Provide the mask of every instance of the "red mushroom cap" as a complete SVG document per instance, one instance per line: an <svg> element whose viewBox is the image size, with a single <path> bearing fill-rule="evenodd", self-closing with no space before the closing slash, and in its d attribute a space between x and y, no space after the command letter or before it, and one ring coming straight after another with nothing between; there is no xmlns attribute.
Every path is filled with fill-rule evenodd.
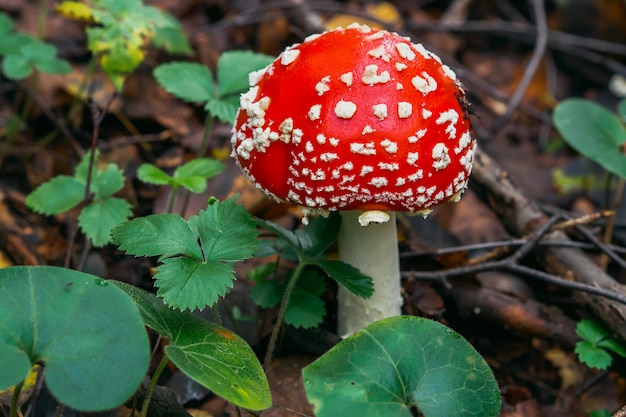
<svg viewBox="0 0 626 417"><path fill-rule="evenodd" d="M288 47L269 67L250 75L251 90L241 96L241 108L236 118L232 137L233 155L246 176L268 195L314 209L327 210L383 210L421 212L431 206L450 200L456 201L467 185L471 170L475 146L463 90L453 71L422 46L394 33L357 24L308 37L303 43Z"/></svg>

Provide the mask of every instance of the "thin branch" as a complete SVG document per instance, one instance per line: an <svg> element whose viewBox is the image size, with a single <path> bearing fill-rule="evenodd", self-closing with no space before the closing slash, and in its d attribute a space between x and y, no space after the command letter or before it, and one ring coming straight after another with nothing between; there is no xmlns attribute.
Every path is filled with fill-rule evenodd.
<svg viewBox="0 0 626 417"><path fill-rule="evenodd" d="M521 80L509 102L505 112L494 124L491 128L491 132L494 133L503 127L509 120L511 116L518 106L526 92L541 62L546 49L548 37L547 18L545 13L544 0L531 0L533 8L536 27L537 27L537 36L532 56L525 69Z"/></svg>

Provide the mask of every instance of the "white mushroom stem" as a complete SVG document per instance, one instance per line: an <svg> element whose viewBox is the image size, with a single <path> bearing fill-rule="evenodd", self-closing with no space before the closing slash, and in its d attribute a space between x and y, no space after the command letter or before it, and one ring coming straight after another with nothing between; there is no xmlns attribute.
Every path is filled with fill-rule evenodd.
<svg viewBox="0 0 626 417"><path fill-rule="evenodd" d="M374 293L370 298L366 299L355 296L340 285L338 295L338 335L346 337L374 322L384 318L400 315L402 302L400 282L400 272L395 212L390 212L388 221L381 223L362 226L359 222L360 211L346 211L341 213L342 217L342 224L338 239L340 259L356 268L373 279Z"/></svg>

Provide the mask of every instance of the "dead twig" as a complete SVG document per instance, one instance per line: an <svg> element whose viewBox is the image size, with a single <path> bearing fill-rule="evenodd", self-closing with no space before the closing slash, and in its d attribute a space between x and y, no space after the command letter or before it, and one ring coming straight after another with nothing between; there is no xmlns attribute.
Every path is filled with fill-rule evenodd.
<svg viewBox="0 0 626 417"><path fill-rule="evenodd" d="M548 279L557 277L559 285L565 281L576 285L580 290L573 295L575 299L586 306L614 332L622 338L626 340L626 305L622 304L626 296L626 286L617 282L594 263L579 249L554 246L537 246L532 253L545 267L547 272L531 270L517 266L517 272L527 273ZM488 155L479 151L476 155L470 186L500 217L506 228L514 235L521 236L534 232L546 222L547 218L534 201L530 200L519 191L510 180L507 174ZM547 233L545 239L551 241L571 241L565 233L557 230ZM583 283L583 288L577 285Z"/></svg>
<svg viewBox="0 0 626 417"><path fill-rule="evenodd" d="M513 113L517 108L528 88L541 62L546 49L548 37L547 18L545 13L544 0L531 0L537 31L537 35L532 56L525 69L521 80L510 100L504 113L493 125L490 130L492 134L501 129L509 120Z"/></svg>

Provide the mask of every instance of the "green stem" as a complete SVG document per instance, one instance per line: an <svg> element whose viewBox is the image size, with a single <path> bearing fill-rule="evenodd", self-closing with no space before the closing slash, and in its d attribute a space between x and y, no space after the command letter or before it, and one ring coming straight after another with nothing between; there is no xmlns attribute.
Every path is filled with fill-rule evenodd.
<svg viewBox="0 0 626 417"><path fill-rule="evenodd" d="M172 186L172 188L168 199L167 212L168 213L172 213L173 211L174 204L177 196L179 187L177 186Z"/></svg>
<svg viewBox="0 0 626 417"><path fill-rule="evenodd" d="M205 119L203 135L202 140L200 147L198 151L198 156L203 157L206 151L208 145L208 141L212 129L214 124L215 118L208 113Z"/></svg>
<svg viewBox="0 0 626 417"><path fill-rule="evenodd" d="M221 326L222 324L222 322L218 304L219 302L219 301L215 303L214 304L212 307L214 315L214 320L216 324Z"/></svg>
<svg viewBox="0 0 626 417"><path fill-rule="evenodd" d="M203 158L206 151L208 144L208 140L214 124L215 118L208 113L205 119L203 134L201 144L198 151L198 157ZM184 217L186 213L188 205L190 200L191 194L187 189L185 195L180 214Z"/></svg>
<svg viewBox="0 0 626 417"><path fill-rule="evenodd" d="M285 313L289 300L289 299L302 272L308 263L301 260L291 276L291 278L287 284L280 306L276 322L273 327L263 366L266 372L269 368L273 354L280 328L282 327Z"/></svg>
<svg viewBox="0 0 626 417"><path fill-rule="evenodd" d="M155 372L151 380L150 385L146 393L142 406L140 417L146 417L148 412L149 406L156 386L159 378L169 362L169 359L164 355Z"/></svg>
<svg viewBox="0 0 626 417"><path fill-rule="evenodd" d="M9 413L9 417L17 417L17 414L19 406L19 398L24 382L24 380L23 380L15 386L13 390L13 394L11 402L10 412Z"/></svg>

